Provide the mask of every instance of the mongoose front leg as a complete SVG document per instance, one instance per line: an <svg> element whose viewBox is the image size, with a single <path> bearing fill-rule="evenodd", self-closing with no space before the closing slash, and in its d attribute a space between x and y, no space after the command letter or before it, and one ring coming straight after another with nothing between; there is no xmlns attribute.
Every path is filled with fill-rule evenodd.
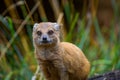
<svg viewBox="0 0 120 80"><path fill-rule="evenodd" d="M51 77L49 71L48 73L48 69L44 66L40 65L42 67L40 67L43 73L45 78L47 79L45 80L51 80L50 77Z"/></svg>
<svg viewBox="0 0 120 80"><path fill-rule="evenodd" d="M55 60L54 63L55 67L59 70L58 71L60 78L60 80L69 80L69 79L68 76L69 78L67 70L63 63L64 62L58 61L60 60ZM59 63L59 64L58 65L58 63Z"/></svg>
<svg viewBox="0 0 120 80"><path fill-rule="evenodd" d="M64 69L60 69L60 80L70 80L68 78L68 74L66 70L67 69L62 68Z"/></svg>

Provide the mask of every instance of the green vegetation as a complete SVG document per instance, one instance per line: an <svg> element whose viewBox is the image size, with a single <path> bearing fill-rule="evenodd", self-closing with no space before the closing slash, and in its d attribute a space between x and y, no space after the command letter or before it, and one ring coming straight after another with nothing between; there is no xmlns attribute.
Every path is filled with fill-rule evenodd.
<svg viewBox="0 0 120 80"><path fill-rule="evenodd" d="M20 1L16 1L16 3L14 3L10 0L9 1L5 0L4 2L5 6L3 8L7 7L11 7L6 9L0 13L0 80L30 80L34 73L37 67L37 62L34 55L34 50L32 42L32 27L35 22L50 21L54 22L57 21L59 14L62 14L59 12L63 12L64 14L62 21L63 26L62 27L64 30L63 34L65 34L64 39L64 41L72 42L82 49L85 54L91 63L91 68L90 77L95 75L96 74L100 74L113 70L120 69L120 16L119 7L120 2L117 3L115 0L111 0L110 4L113 10L112 20L111 18L109 25L101 25L98 16L96 15L101 13L102 12L97 13L98 9L99 0L98 1L94 0L91 1L91 9L87 12L88 6L86 0L84 1L80 0L83 4L80 9L82 11L77 10L74 3L73 2L68 0L63 1L65 0L55 1L53 4L51 1L37 0L34 1L30 0L32 2L31 3L24 1L26 0ZM78 1L79 3L79 0L75 0ZM55 5L58 4L59 2L59 5Z"/></svg>

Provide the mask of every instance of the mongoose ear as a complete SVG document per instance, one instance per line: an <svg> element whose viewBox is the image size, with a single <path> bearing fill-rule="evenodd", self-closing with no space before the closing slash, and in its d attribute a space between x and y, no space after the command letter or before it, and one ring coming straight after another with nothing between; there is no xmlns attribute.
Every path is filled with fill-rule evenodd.
<svg viewBox="0 0 120 80"><path fill-rule="evenodd" d="M38 26L40 24L36 23L35 23L33 27L33 31L35 31L35 30Z"/></svg>
<svg viewBox="0 0 120 80"><path fill-rule="evenodd" d="M54 26L53 26L55 30L59 30L60 29L60 25L58 23L54 23Z"/></svg>

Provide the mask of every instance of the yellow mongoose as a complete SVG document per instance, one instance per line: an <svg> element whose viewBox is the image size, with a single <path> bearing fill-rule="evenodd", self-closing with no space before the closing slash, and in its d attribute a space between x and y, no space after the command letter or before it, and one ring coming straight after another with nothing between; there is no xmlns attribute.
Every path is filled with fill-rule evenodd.
<svg viewBox="0 0 120 80"><path fill-rule="evenodd" d="M44 76L46 80L86 80L88 76L90 69L90 64L89 62L81 50L73 44L72 43L64 42L60 42L60 28L59 24L50 22L40 22L42 23L37 24L39 23L34 24L33 31L33 42L35 49L35 54L41 70L42 71Z"/></svg>

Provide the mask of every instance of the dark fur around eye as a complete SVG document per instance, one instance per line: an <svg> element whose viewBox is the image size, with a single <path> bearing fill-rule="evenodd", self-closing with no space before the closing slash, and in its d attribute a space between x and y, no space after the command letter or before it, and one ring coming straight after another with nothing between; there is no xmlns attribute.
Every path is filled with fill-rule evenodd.
<svg viewBox="0 0 120 80"><path fill-rule="evenodd" d="M55 32L53 30L49 30L48 33L50 35L51 35Z"/></svg>
<svg viewBox="0 0 120 80"><path fill-rule="evenodd" d="M41 31L37 31L37 35L41 35L43 33Z"/></svg>

